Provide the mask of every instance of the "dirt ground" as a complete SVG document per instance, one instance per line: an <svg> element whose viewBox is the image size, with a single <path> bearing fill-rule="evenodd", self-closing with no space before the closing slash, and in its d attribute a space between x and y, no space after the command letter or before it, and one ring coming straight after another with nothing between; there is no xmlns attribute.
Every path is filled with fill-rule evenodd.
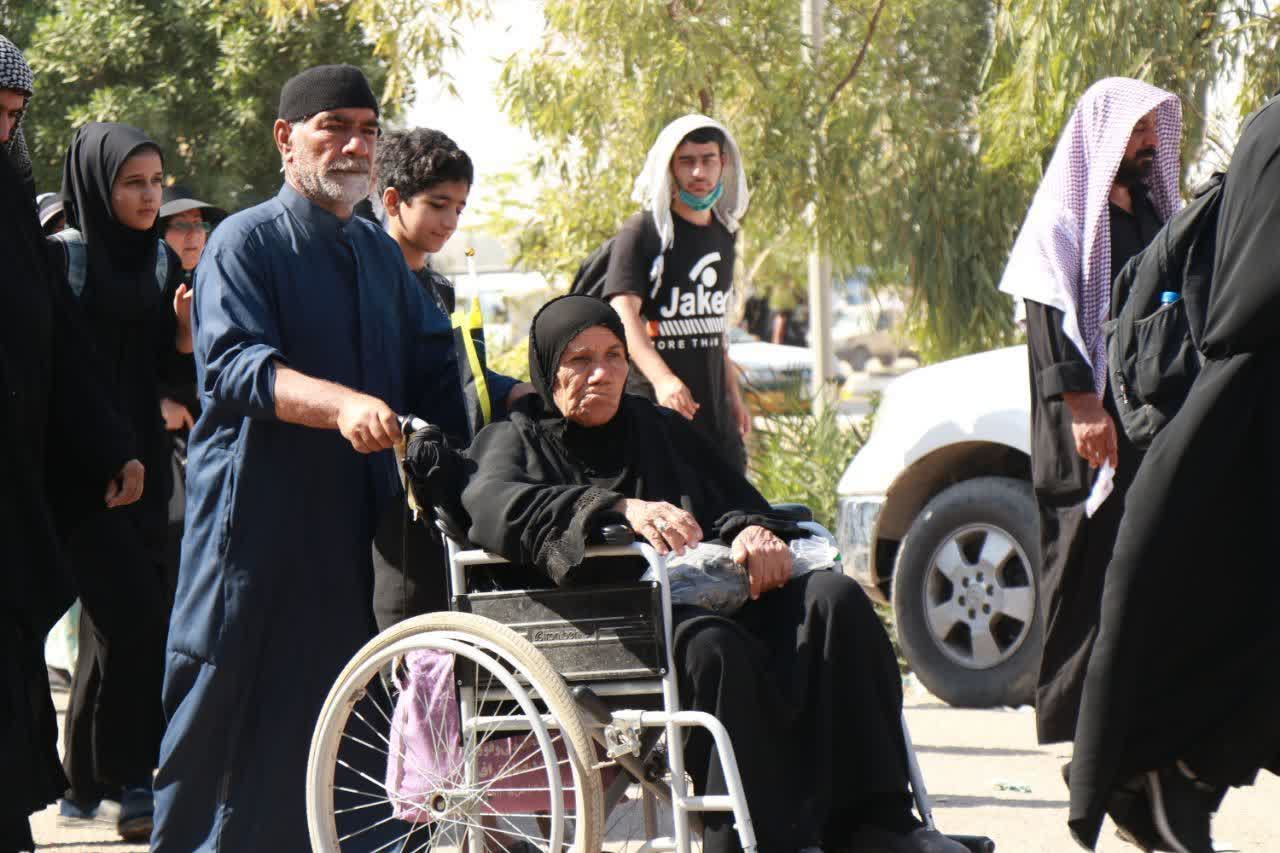
<svg viewBox="0 0 1280 853"><path fill-rule="evenodd" d="M908 698L908 723L924 773L939 828L946 832L988 835L996 840L998 853L1069 853L1078 849L1066 830L1067 792L1060 778L1060 767L1070 756L1070 746L1038 747L1035 742L1033 713L1029 709L976 711L952 709L925 693ZM1256 853L1278 853L1280 844L1280 779L1264 774L1256 787L1231 792L1214 824L1219 849ZM35 817L34 832L40 849L67 851L146 851L145 846L120 842L112 826L70 830L56 827L56 807L51 807ZM1118 840L1110 823L1103 830L1097 853L1131 853L1136 849ZM65 703L65 694L54 693L60 709Z"/></svg>

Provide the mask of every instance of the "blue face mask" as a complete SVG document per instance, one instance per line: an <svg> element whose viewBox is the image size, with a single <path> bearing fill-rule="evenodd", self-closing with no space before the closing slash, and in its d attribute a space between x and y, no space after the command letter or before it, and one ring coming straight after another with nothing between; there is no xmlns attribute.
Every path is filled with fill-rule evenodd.
<svg viewBox="0 0 1280 853"><path fill-rule="evenodd" d="M699 212L710 209L721 197L723 193L723 182L719 181L711 192L704 196L697 196L689 193L682 189L678 190L678 197L682 202L693 210Z"/></svg>

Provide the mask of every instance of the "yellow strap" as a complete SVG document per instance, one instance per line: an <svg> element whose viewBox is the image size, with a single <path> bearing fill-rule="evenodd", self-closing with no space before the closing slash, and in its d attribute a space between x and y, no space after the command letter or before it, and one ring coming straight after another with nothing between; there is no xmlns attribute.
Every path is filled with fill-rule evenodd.
<svg viewBox="0 0 1280 853"><path fill-rule="evenodd" d="M471 332L483 329L483 318L478 300L472 297L470 311L465 313L459 309L451 316L452 326L463 331L462 338L482 413L483 425L491 423L492 415L486 377Z"/></svg>

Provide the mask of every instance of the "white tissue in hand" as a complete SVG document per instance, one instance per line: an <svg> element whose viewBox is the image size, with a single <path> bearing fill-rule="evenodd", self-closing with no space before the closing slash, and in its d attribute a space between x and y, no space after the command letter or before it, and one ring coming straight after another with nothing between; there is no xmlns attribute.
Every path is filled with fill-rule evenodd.
<svg viewBox="0 0 1280 853"><path fill-rule="evenodd" d="M1115 470L1109 461L1103 464L1098 473L1091 491L1086 501L1085 507L1087 517L1092 517L1114 489L1114 480Z"/></svg>

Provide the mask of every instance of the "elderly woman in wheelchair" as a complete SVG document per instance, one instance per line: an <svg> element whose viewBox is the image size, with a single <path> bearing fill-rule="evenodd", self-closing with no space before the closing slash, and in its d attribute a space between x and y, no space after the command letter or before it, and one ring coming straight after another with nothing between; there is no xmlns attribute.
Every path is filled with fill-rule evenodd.
<svg viewBox="0 0 1280 853"><path fill-rule="evenodd" d="M834 572L818 572L791 579L791 554L784 540L805 534L791 520L775 516L766 500L680 415L623 392L628 370L624 331L615 312L602 300L571 294L548 302L533 320L529 341L531 378L540 393L510 419L482 430L468 455L477 467L463 493L472 542L515 561L539 565L559 584L570 580L582 559L589 524L619 515L660 553L677 552L711 538L732 546L733 560L746 566L752 598L730 618L688 606L675 609L675 661L684 707L713 713L729 731L761 851L791 851L820 846L826 850L950 852L966 849L923 825L913 816L901 715L901 680L890 641L860 587ZM708 734L694 729L685 746L685 765L701 794L725 793L725 783ZM707 853L738 848L729 815L706 815L703 839Z"/></svg>
<svg viewBox="0 0 1280 853"><path fill-rule="evenodd" d="M418 616L383 632L360 651L336 682L316 727L308 769L308 817L313 846L320 850L408 851L454 849L475 853L617 849L620 820L605 827L638 786L643 795L645 850L689 850L691 812L701 817L703 851L815 851L850 853L950 853L994 849L987 838L967 847L933 830L902 726L902 685L889 638L859 586L838 572L792 573L790 541L810 534L790 516L775 510L681 415L623 392L628 370L624 331L614 310L594 297L568 295L545 304L530 327L530 374L536 389L509 417L482 430L464 457L448 452L430 429L409 438L409 483L437 509L449 537L451 611ZM735 611L718 612L670 602L670 585L610 575L609 555L661 566L662 559L712 541L723 543L749 580L749 596ZM596 530L623 521L642 543L588 548ZM657 803L671 807L674 838L655 840ZM924 824L912 812L911 778L916 778Z"/></svg>

